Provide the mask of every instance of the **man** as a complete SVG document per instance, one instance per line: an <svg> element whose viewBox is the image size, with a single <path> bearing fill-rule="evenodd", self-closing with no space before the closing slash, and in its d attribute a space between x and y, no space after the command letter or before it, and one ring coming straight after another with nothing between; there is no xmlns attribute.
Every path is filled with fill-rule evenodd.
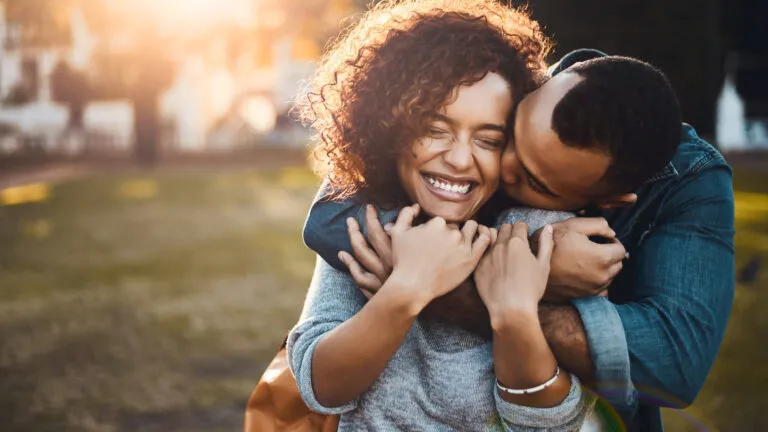
<svg viewBox="0 0 768 432"><path fill-rule="evenodd" d="M530 207L578 210L584 214L606 218L610 230L602 219L578 218L554 224L556 245L546 299L551 301L540 308L540 321L560 365L590 383L617 410L630 430L653 431L662 430L659 406L685 407L695 399L712 365L724 333L733 298L734 279L733 244L734 211L730 168L714 148L699 138L690 126L682 125L682 140L676 100L652 79L643 85L644 72L596 51L584 50L568 54L552 69L552 79L522 101L516 114L514 138L502 158L502 189L513 201ZM344 220L349 216L364 220L364 206L353 202L337 203L318 200L310 213L304 233L306 243L335 266L337 249L350 250ZM457 307L481 309L466 299L447 299L454 315ZM590 241L593 234L610 240L608 245ZM654 176L642 171L655 165ZM597 295L607 289L608 297Z"/></svg>

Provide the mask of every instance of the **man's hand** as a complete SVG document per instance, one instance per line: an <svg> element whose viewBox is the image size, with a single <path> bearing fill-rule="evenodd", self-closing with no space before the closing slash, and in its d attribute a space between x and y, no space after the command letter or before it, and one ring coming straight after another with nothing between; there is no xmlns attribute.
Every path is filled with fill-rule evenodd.
<svg viewBox="0 0 768 432"><path fill-rule="evenodd" d="M369 298L382 286L392 272L393 264L391 239L389 234L381 224L372 205L367 205L366 210L366 227L371 246L363 235L357 222L354 218L347 219L348 232L355 257L343 251L339 253L339 258L348 268L352 276L365 295Z"/></svg>
<svg viewBox="0 0 768 432"><path fill-rule="evenodd" d="M589 297L603 294L617 274L621 271L626 254L625 247L615 238L615 234L604 218L574 218L553 224L555 246L551 261L551 269L547 289L543 298L546 302L561 303L576 298ZM537 250L541 229L531 237L532 249ZM589 236L599 236L610 240L606 245L590 241Z"/></svg>

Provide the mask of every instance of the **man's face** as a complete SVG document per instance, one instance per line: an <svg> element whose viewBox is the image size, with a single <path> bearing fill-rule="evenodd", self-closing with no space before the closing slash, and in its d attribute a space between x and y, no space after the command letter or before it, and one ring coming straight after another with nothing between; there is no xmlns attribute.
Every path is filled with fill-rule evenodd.
<svg viewBox="0 0 768 432"><path fill-rule="evenodd" d="M520 104L517 111L513 137L502 156L501 169L502 189L514 200L524 205L537 208L557 210L578 210L604 196L606 189L601 180L611 161L610 156L605 153L565 146L551 127L553 110L565 94L583 79L578 74L565 71L553 77L539 89L527 96Z"/></svg>

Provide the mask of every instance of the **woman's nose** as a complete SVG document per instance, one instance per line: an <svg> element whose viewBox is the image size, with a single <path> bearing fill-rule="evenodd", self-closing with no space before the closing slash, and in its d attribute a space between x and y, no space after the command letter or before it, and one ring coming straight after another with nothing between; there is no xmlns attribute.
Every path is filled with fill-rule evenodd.
<svg viewBox="0 0 768 432"><path fill-rule="evenodd" d="M467 143L461 142L457 140L453 142L451 148L445 153L444 158L445 162L457 171L465 171L472 167L473 162L472 147Z"/></svg>

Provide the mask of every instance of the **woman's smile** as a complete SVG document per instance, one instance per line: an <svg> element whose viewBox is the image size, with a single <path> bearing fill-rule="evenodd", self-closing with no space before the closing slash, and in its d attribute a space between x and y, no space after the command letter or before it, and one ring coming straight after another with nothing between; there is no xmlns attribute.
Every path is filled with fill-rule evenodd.
<svg viewBox="0 0 768 432"><path fill-rule="evenodd" d="M474 190L474 186L477 182L470 180L453 179L447 176L428 173L421 173L428 189L440 198L451 201L464 201L471 198L471 194Z"/></svg>

